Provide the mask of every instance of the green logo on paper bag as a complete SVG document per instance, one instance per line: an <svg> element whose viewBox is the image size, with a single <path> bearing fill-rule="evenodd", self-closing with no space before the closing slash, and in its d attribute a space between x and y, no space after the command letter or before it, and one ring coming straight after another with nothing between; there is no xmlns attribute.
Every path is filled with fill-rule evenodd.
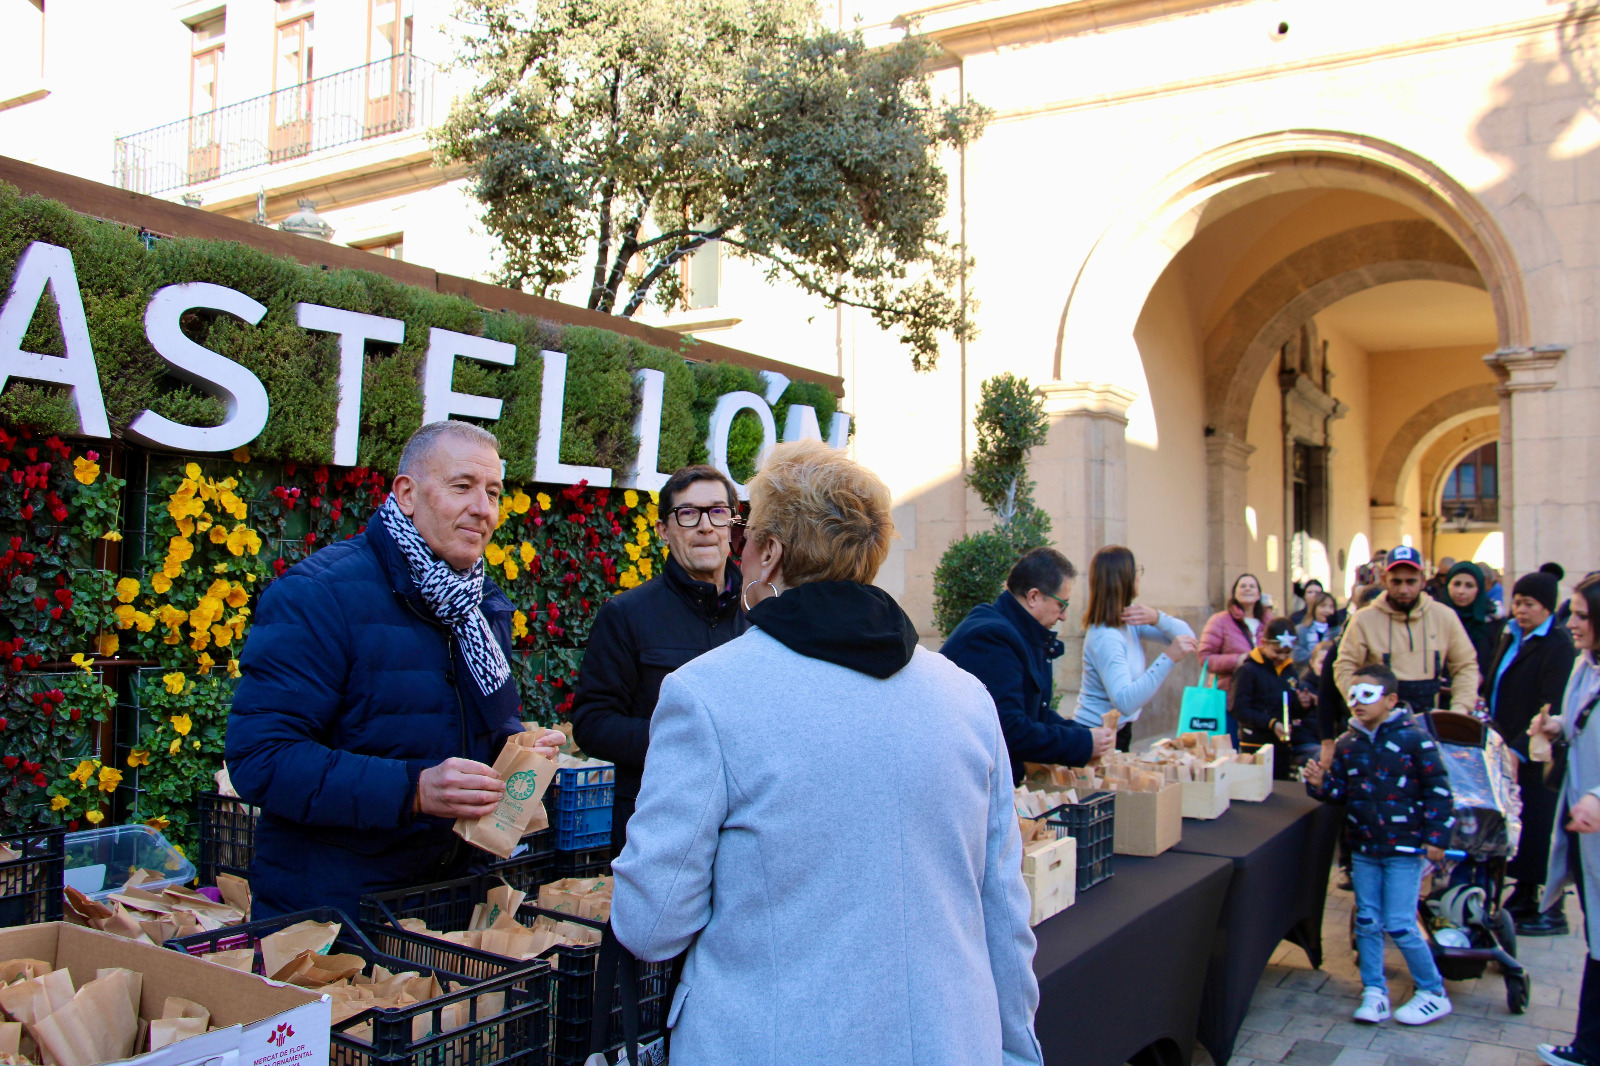
<svg viewBox="0 0 1600 1066"><path fill-rule="evenodd" d="M537 775L531 771L524 771L512 775L507 783L507 794L513 799L519 801L525 800L532 796L537 784Z"/></svg>

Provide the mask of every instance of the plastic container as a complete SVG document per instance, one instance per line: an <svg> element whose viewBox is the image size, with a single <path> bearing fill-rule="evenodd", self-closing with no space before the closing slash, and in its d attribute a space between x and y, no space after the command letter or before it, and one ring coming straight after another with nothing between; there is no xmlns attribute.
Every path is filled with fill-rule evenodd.
<svg viewBox="0 0 1600 1066"><path fill-rule="evenodd" d="M393 971L431 972L441 980L465 986L432 1000L393 1010L369 1010L332 1027L330 1063L348 1066L544 1066L549 1041L550 967L545 961L522 962L489 955L489 967L446 942L390 930L385 943L401 948L404 953L391 953L338 910L318 909L168 941L166 947L200 957L221 950L256 946L262 938L300 921L338 922L343 926L331 952L354 954ZM443 1008L468 1000L473 1021L435 1036ZM480 996L504 993L504 1011L486 1019L476 1020ZM370 1043L349 1033L370 1020L372 1027ZM254 971L260 974L261 960L258 952Z"/></svg>
<svg viewBox="0 0 1600 1066"><path fill-rule="evenodd" d="M1110 878L1113 870L1115 794L1111 792L1096 792L1079 804L1066 804L1045 812L1044 817L1057 838L1070 835L1075 839L1077 851L1077 891L1081 893Z"/></svg>
<svg viewBox="0 0 1600 1066"><path fill-rule="evenodd" d="M64 883L97 901L119 891L135 872L142 869L156 872L157 878L139 886L148 891L157 892L170 885L188 883L196 878L196 870L192 863L174 848L159 831L145 825L121 825L70 833L66 837Z"/></svg>
<svg viewBox="0 0 1600 1066"><path fill-rule="evenodd" d="M585 851L609 845L615 792L615 767L609 763L590 766L560 768L551 794L553 798L549 808L556 833L556 851L561 852Z"/></svg>
<svg viewBox="0 0 1600 1066"><path fill-rule="evenodd" d="M426 958L446 968L461 967L474 976L496 971L511 961L502 956L404 931L400 926L400 919L419 918L433 931L448 932L468 929L476 905L485 900L488 890L500 884L499 875L488 874L362 896L360 904L359 922L363 931L379 949L408 958L423 958L417 953L428 945L440 945L449 950L453 961L431 953Z"/></svg>
<svg viewBox="0 0 1600 1066"><path fill-rule="evenodd" d="M563 851L558 849L555 853L554 875L550 880L557 880L572 877L590 877L610 874L611 849L609 845L578 851Z"/></svg>
<svg viewBox="0 0 1600 1066"><path fill-rule="evenodd" d="M581 1066L587 1060L594 1025L596 966L601 950L599 945L556 947L552 959L552 1035L549 1061L558 1066ZM648 963L641 961L636 964L639 1011L638 1045L645 1046L661 1034L667 1005L666 994L672 962ZM614 986L603 1046L609 1061L624 1045L620 987ZM558 918L600 928L605 924L553 913ZM518 918L529 912L525 905ZM532 909L531 914L548 913Z"/></svg>
<svg viewBox="0 0 1600 1066"><path fill-rule="evenodd" d="M0 853L16 853L16 858L0 861L0 927L22 925L62 920L65 829L56 828L0 837Z"/></svg>
<svg viewBox="0 0 1600 1066"><path fill-rule="evenodd" d="M200 854L199 873L203 884L215 884L217 873L228 873L247 878L254 853L258 810L240 799L209 791L199 796ZM555 829L547 829L524 837L510 859L492 862L489 869L515 887L523 890L554 880Z"/></svg>

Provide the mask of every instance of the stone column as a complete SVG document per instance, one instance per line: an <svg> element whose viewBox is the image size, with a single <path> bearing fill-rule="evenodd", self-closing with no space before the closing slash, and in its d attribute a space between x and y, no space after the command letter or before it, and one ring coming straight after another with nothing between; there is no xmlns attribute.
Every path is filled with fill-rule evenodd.
<svg viewBox="0 0 1600 1066"><path fill-rule="evenodd" d="M1122 387L1108 383L1051 381L1039 388L1050 423L1046 444L1033 450L1029 470L1037 484L1037 503L1052 519L1054 545L1084 572L1094 552L1107 544L1127 542L1127 491L1126 414L1137 395ZM1070 714L1073 696L1078 688L1082 659L1081 605L1087 597L1087 578L1080 576L1067 621L1058 630L1068 649L1056 665L1056 689L1065 695L1062 710Z"/></svg>
<svg viewBox="0 0 1600 1066"><path fill-rule="evenodd" d="M1587 558L1568 549L1584 551L1593 545L1585 529L1562 530L1565 504L1586 505L1594 486L1583 484L1582 463L1576 465L1577 474L1563 464L1563 452L1572 430L1563 424L1559 394L1551 393L1557 383L1557 369L1567 349L1554 345L1519 349L1501 349L1483 358L1497 379L1497 393L1500 399L1499 486L1500 523L1505 539L1505 581L1508 587L1519 575L1535 570L1546 558ZM1581 509L1571 515L1579 528L1585 526Z"/></svg>
<svg viewBox="0 0 1600 1066"><path fill-rule="evenodd" d="M1232 577L1248 570L1249 533L1245 516L1247 497L1248 460L1256 447L1232 435L1222 434L1206 437L1208 558L1209 568L1207 589L1211 604L1225 603Z"/></svg>
<svg viewBox="0 0 1600 1066"><path fill-rule="evenodd" d="M1371 548L1375 551L1379 549L1391 549L1400 544L1404 531L1404 520L1408 511L1403 505L1389 504L1385 505L1370 505L1369 510L1369 527L1371 531Z"/></svg>

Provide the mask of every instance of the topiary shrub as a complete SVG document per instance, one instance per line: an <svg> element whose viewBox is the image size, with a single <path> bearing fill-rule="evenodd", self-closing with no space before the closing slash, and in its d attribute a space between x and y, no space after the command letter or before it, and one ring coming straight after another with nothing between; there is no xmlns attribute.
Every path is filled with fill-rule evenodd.
<svg viewBox="0 0 1600 1066"><path fill-rule="evenodd" d="M934 574L934 621L942 635L948 636L975 605L993 601L1003 587L1005 580L1020 554L1009 537L996 529L963 536L952 544L942 556Z"/></svg>

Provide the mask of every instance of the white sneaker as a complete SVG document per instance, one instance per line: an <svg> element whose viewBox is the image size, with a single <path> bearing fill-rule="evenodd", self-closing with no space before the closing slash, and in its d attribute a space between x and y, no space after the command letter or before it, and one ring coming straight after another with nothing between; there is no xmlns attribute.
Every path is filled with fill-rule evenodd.
<svg viewBox="0 0 1600 1066"><path fill-rule="evenodd" d="M1378 988L1368 987L1363 990L1363 1004L1354 1012L1354 1021L1375 1024L1388 1020L1391 1016L1390 1000L1386 991Z"/></svg>
<svg viewBox="0 0 1600 1066"><path fill-rule="evenodd" d="M1410 1001L1393 1012L1395 1020L1403 1024L1416 1026L1431 1023L1450 1014L1454 1008L1447 996L1431 994L1417 989Z"/></svg>

